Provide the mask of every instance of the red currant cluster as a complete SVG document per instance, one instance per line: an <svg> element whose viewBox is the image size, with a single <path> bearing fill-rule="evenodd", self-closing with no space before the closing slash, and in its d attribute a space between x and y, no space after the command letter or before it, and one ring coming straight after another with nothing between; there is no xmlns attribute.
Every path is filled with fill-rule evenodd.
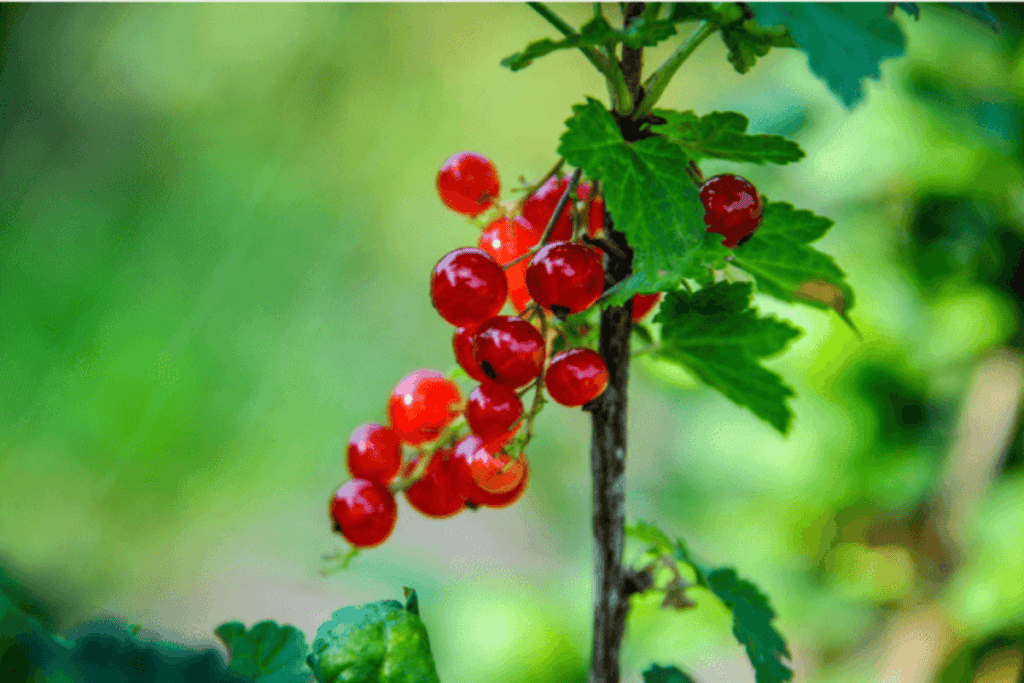
<svg viewBox="0 0 1024 683"><path fill-rule="evenodd" d="M436 176L440 199L452 210L473 217L497 206L500 214L484 228L477 247L460 247L441 258L429 279L431 299L440 316L454 327L453 348L457 364L477 383L465 401L456 383L432 370L419 370L403 378L392 391L387 407L390 425L364 424L354 430L348 442L347 465L353 478L338 489L329 504L335 527L355 548L380 545L393 531L398 514L394 494L403 490L410 505L428 517L447 518L467 508L509 506L521 497L528 483L529 465L523 450L532 437L533 422L544 402L544 391L561 406L582 407L606 389L609 373L602 357L591 348L567 348L551 357L554 340L568 346L563 324L568 316L586 311L598 301L606 285L602 256L605 204L594 185L584 181L576 187L576 202L562 201L572 182L554 171L513 204L498 205L500 183L493 164L479 153L464 152L449 157ZM761 213L761 200L749 182L735 176L716 176L701 187L709 230L726 235L725 245L735 247L756 229ZM635 296L632 317L638 322L658 304L661 294ZM534 393L529 411L521 399L531 389ZM509 302L515 314L501 314ZM555 219L560 202L565 209ZM405 458L403 444L412 452Z"/></svg>

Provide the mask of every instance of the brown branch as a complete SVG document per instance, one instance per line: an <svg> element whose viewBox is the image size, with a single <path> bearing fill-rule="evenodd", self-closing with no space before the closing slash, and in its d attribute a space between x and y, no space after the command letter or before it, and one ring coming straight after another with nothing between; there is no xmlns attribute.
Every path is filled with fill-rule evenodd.
<svg viewBox="0 0 1024 683"><path fill-rule="evenodd" d="M595 563L595 595L590 683L620 683L619 655L629 606L630 578L622 563L625 535L624 473L627 442L627 395L632 323L632 300L622 306L606 308L601 314L599 352L605 360L609 373L608 385L603 394L587 405L592 423L591 461L593 507L592 511ZM605 236L626 259L606 249L604 258L607 284L614 285L630 275L633 252L622 233L615 230L610 216L605 208ZM639 101L642 65L642 50L622 46L622 72L635 101ZM629 3L624 14L627 27L644 12L645 3Z"/></svg>

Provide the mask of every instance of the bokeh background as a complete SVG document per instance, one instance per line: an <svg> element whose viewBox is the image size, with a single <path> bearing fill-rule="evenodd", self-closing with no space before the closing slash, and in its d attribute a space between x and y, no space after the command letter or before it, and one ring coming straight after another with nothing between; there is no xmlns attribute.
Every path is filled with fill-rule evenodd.
<svg viewBox="0 0 1024 683"><path fill-rule="evenodd" d="M327 497L346 476L342 450L354 425L384 418L384 400L397 379L414 368L452 369L451 330L430 307L426 276L441 254L476 240L477 227L444 209L433 186L437 168L455 150L478 150L493 159L507 188L549 169L570 105L606 93L599 77L577 51L554 54L513 75L498 61L552 30L522 4L0 5L0 563L11 585L57 631L73 634L104 618L144 626L140 636L208 647L222 621L275 619L312 633L339 606L398 597L404 584L417 589L443 682L584 681L588 654L592 587L586 421L584 413L550 406L539 419L530 490L516 506L437 521L418 516L401 500L398 527L389 542L328 579L320 576L321 556L340 547L324 514ZM795 429L787 439L688 377L640 362L632 375L627 515L654 521L713 563L733 565L768 592L792 647L798 681L1016 682L1024 660L1024 444L1018 420L1024 374L1020 259L1024 244L1024 61L1020 5L998 4L1002 34L938 5L923 5L919 22L896 12L908 38L907 56L885 62L860 107L847 112L809 72L801 52L776 49L744 77L732 71L719 38L706 42L680 72L661 104L676 109L736 110L750 117L752 131L792 135L809 157L786 167L706 163L703 171L744 174L765 193L837 221L818 247L838 258L858 296L851 313L863 342L834 315L760 299L759 306L797 322L807 333L771 365L797 388ZM624 680L636 683L649 662L680 665L702 681L754 681L724 610L710 595L694 591L695 611L661 611L657 597L635 601L623 655ZM589 5L556 5L572 24L586 20ZM681 37L647 53L647 67L659 63Z"/></svg>

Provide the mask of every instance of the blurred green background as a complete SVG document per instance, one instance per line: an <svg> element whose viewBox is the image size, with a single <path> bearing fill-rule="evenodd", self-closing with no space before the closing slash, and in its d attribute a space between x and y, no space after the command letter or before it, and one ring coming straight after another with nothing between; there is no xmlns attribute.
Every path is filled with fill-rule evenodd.
<svg viewBox="0 0 1024 683"><path fill-rule="evenodd" d="M557 406L543 412L531 453L531 488L518 505L435 521L416 514L402 501L395 535L340 575L320 577L320 556L337 548L324 508L333 487L346 478L342 453L350 430L360 422L384 419L384 400L397 378L418 367L451 369L450 329L429 306L427 273L444 252L476 241L476 227L442 207L433 185L437 168L455 150L478 150L494 160L506 188L549 169L570 105L606 93L599 76L577 52L557 53L514 75L498 61L552 30L522 4L1 5L0 29L0 562L54 628L68 633L101 616L144 625L143 635L209 647L218 623L272 618L312 633L339 606L400 596L402 584L416 587L443 682L584 681L592 591L586 416ZM791 318L808 333L772 365L797 388L795 429L787 440L713 392L652 364L632 374L627 514L656 522L713 563L730 563L770 594L801 681L1016 681L1024 652L1024 444L1017 420L1024 376L1020 257L1024 247L1024 66L1019 5L994 5L1003 33L934 5L923 5L919 21L895 15L908 36L908 56L884 62L862 105L848 113L811 74L796 50L775 50L744 77L733 72L717 37L700 48L664 96L665 108L742 111L755 132L791 134L809 157L785 168L706 163L704 173L740 172L769 196L833 218L837 224L820 244L846 271L859 299L852 313L863 342L833 315L761 299L761 308ZM623 655L624 680L635 683L649 662L681 665L702 681L754 681L722 608L706 593L695 611L663 612L656 597L635 602ZM556 6L576 26L589 15L589 5ZM669 53L681 37L646 52L649 69Z"/></svg>

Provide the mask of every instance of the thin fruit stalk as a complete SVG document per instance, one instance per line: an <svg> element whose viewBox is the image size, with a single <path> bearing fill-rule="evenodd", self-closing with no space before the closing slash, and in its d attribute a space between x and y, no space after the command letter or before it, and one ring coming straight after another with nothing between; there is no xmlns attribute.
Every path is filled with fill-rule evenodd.
<svg viewBox="0 0 1024 683"><path fill-rule="evenodd" d="M595 595L590 683L620 683L619 656L629 604L625 590L623 558L624 542L624 473L626 452L627 396L632 320L632 300L624 306L607 308L601 313L599 353L605 359L609 375L607 389L588 406L592 419L591 465L592 475L592 520L595 561ZM635 101L638 95L642 65L642 50L622 46L622 71ZM607 284L614 284L629 276L632 264L607 253L604 257ZM614 230L612 217L606 215L605 226L608 238L631 257L632 252L622 233ZM645 3L630 3L626 5L625 22L627 27L644 12Z"/></svg>

